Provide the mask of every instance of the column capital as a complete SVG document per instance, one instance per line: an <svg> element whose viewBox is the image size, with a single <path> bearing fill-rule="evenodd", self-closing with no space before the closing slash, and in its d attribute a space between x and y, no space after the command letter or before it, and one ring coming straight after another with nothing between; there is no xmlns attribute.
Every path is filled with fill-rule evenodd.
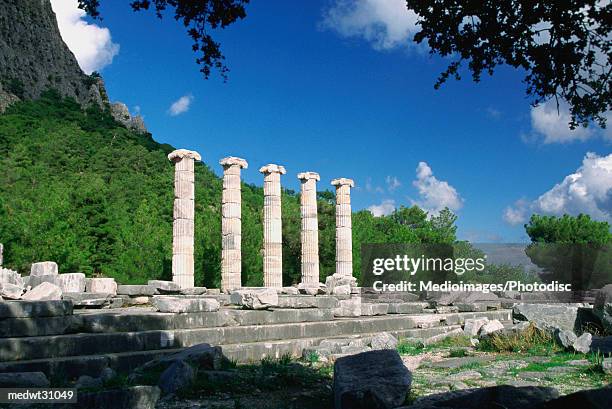
<svg viewBox="0 0 612 409"><path fill-rule="evenodd" d="M317 181L320 181L320 176L318 173L314 172L301 172L303 173L298 173L297 178L301 180L309 180L313 179Z"/></svg>
<svg viewBox="0 0 612 409"><path fill-rule="evenodd" d="M351 187L354 187L354 182L352 179L344 178L336 178L338 179L334 179L331 181L331 185L336 186L340 186L347 185Z"/></svg>
<svg viewBox="0 0 612 409"><path fill-rule="evenodd" d="M237 165L244 169L248 168L248 164L246 160L238 157L229 156L231 157L226 157L221 159L218 163L224 167L228 167L233 165Z"/></svg>
<svg viewBox="0 0 612 409"><path fill-rule="evenodd" d="M168 159L171 161L176 162L184 158L189 158L193 159L197 161L201 161L201 156L198 152L185 149L178 149L168 154Z"/></svg>
<svg viewBox="0 0 612 409"><path fill-rule="evenodd" d="M264 174L278 173L282 175L286 174L286 171L284 167L280 165L274 164L267 164L259 169L259 173L260 172Z"/></svg>

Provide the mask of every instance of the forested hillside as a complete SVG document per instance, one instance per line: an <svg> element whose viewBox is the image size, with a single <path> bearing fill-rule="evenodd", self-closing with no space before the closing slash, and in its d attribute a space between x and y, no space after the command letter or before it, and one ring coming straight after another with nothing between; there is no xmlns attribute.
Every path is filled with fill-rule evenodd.
<svg viewBox="0 0 612 409"><path fill-rule="evenodd" d="M111 276L123 283L137 283L156 278L171 279L171 265L173 182L173 166L165 157L174 147L156 143L150 136L136 134L114 121L107 112L96 108L85 111L73 100L61 98L57 92L47 91L40 100L16 103L0 116L0 240L5 246L5 265L26 272L33 261L52 260L59 263L61 272L83 272L90 276ZM353 220L355 275L360 275L359 251L361 243L402 242L455 242L454 216L448 211L429 221L424 212L415 207L401 209L391 216L374 218L368 210L355 213ZM221 230L221 181L206 164L196 166L196 284L217 287L220 280ZM243 284L262 285L262 218L263 194L261 186L243 185ZM283 191L283 226L284 280L286 284L298 282L300 274L300 225L299 192ZM321 279L334 272L335 213L333 192L319 192L319 211Z"/></svg>

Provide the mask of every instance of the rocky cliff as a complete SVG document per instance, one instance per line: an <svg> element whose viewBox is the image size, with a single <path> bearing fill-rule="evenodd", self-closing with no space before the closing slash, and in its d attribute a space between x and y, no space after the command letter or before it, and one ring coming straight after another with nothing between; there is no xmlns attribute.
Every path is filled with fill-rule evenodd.
<svg viewBox="0 0 612 409"><path fill-rule="evenodd" d="M56 89L61 95L74 98L84 107L94 104L104 109L109 109L114 118L125 126L140 133L147 132L141 116L132 117L124 104L118 103L110 105L102 78L97 74L87 75L81 70L75 57L63 41L49 0L0 0L0 113L4 111L9 105L21 99L37 99L45 90Z"/></svg>
<svg viewBox="0 0 612 409"><path fill-rule="evenodd" d="M101 78L89 76L82 72L74 56L63 41L58 28L56 19L49 0L0 0L0 94L0 106L6 106L16 99L31 99L38 98L42 92L50 88L57 89L62 95L72 97L84 106L91 104L103 105L108 102Z"/></svg>

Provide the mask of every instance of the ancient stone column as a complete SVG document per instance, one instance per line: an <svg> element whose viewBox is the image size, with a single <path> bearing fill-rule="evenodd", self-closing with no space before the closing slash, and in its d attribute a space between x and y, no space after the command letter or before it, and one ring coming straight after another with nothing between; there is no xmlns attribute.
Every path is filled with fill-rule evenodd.
<svg viewBox="0 0 612 409"><path fill-rule="evenodd" d="M336 273L351 277L353 272L352 259L352 230L351 213L350 188L354 186L354 181L350 179L342 178L332 180L331 184L336 187Z"/></svg>
<svg viewBox="0 0 612 409"><path fill-rule="evenodd" d="M172 266L173 282L177 283L181 288L194 288L194 218L195 184L194 162L202 160L200 154L196 152L183 149L179 149L170 153L167 158L175 164L175 188L173 232L173 249Z"/></svg>
<svg viewBox="0 0 612 409"><path fill-rule="evenodd" d="M248 168L248 163L243 159L235 157L227 157L219 160L224 170L223 179L222 202L222 253L221 290L233 290L241 287L241 183L240 178L241 168Z"/></svg>
<svg viewBox="0 0 612 409"><path fill-rule="evenodd" d="M281 191L280 176L286 173L285 167L274 164L269 164L260 168L260 172L264 174L264 258L263 262L264 278L264 286L278 288L282 287L282 230L281 207Z"/></svg>
<svg viewBox="0 0 612 409"><path fill-rule="evenodd" d="M301 182L301 284L319 284L319 267L318 236L317 199L316 182L320 180L319 174L314 172L304 172L297 175Z"/></svg>
<svg viewBox="0 0 612 409"><path fill-rule="evenodd" d="M4 244L0 243L0 268L3 264L3 245Z"/></svg>

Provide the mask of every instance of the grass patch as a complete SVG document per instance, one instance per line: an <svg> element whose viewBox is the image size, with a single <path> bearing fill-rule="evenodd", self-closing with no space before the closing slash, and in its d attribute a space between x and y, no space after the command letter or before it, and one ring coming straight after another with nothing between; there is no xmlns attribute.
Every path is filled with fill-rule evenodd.
<svg viewBox="0 0 612 409"><path fill-rule="evenodd" d="M455 353L457 357L467 355L459 355L467 353L465 352L467 351L459 349L463 347L471 347L470 338L465 336L454 336L443 339L436 343L430 345L424 346L421 341L413 340L400 340L396 350L402 355L418 355L422 353L442 349L451 349L451 354Z"/></svg>
<svg viewBox="0 0 612 409"><path fill-rule="evenodd" d="M539 329L532 323L526 329L519 333L510 335L494 334L486 338L481 340L478 346L478 350L489 352L499 352L503 353L508 352L520 353L535 356L548 356L561 351L561 348L556 345L551 335L546 332Z"/></svg>

